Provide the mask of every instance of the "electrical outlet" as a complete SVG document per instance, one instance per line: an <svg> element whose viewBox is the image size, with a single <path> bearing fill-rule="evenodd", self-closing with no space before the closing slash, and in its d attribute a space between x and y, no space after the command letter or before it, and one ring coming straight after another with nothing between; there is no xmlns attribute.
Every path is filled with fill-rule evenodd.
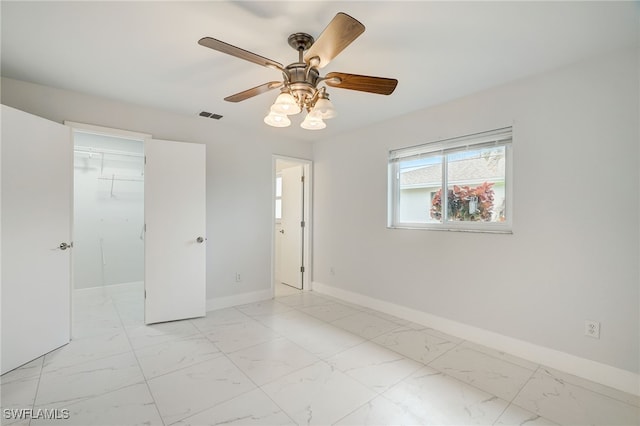
<svg viewBox="0 0 640 426"><path fill-rule="evenodd" d="M241 282L242 280L241 274L238 272L236 272L235 279L236 282Z"/></svg>
<svg viewBox="0 0 640 426"><path fill-rule="evenodd" d="M600 322L595 321L591 320L585 320L585 328L584 332L585 336L593 337L594 338L599 339L600 335Z"/></svg>

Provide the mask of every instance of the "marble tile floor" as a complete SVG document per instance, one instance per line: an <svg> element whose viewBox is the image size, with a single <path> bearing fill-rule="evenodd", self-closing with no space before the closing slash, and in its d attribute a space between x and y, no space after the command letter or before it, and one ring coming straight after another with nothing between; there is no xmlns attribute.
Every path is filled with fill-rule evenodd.
<svg viewBox="0 0 640 426"><path fill-rule="evenodd" d="M143 324L141 286L133 286L102 290L82 290L74 298L74 338L71 343L0 377L2 424L26 425L227 425L640 425L640 398L378 312L314 293L279 285L273 300L213 311L203 318L147 326ZM10 419L11 409L30 409L35 417L45 409L69 414L67 419Z"/></svg>

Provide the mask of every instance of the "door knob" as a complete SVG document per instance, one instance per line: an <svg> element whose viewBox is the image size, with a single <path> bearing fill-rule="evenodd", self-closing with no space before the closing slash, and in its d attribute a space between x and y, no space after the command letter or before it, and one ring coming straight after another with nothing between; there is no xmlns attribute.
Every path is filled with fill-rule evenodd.
<svg viewBox="0 0 640 426"><path fill-rule="evenodd" d="M59 244L59 249L64 250L68 249L66 248L71 248L73 247L73 243L67 244L69 243L63 242Z"/></svg>
<svg viewBox="0 0 640 426"><path fill-rule="evenodd" d="M203 237L199 237L195 240L199 243L203 243L204 242L204 238Z"/></svg>
<svg viewBox="0 0 640 426"><path fill-rule="evenodd" d="M286 233L285 232L284 229L281 229L279 232L282 234Z"/></svg>

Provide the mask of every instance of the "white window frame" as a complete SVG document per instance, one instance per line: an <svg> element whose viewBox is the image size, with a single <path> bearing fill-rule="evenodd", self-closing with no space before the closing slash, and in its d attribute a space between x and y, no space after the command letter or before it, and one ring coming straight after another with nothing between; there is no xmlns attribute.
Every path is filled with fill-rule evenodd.
<svg viewBox="0 0 640 426"><path fill-rule="evenodd" d="M282 199L282 175L281 173L277 173L275 179L275 187L276 189L274 190L275 196L274 212L275 222L276 224L280 224L282 219L282 203L281 205ZM280 217L278 217L276 213L277 209L275 207L277 204L279 200L280 202ZM280 182L280 195L278 195L278 190L277 192L278 184L278 179Z"/></svg>
<svg viewBox="0 0 640 426"><path fill-rule="evenodd" d="M389 151L388 170L388 220L387 227L393 229L417 229L501 233L512 233L513 211L513 133L512 126L491 131L431 142L424 144ZM471 150L493 146L505 146L505 203L506 219L502 222L456 221L446 221L443 216L443 222L433 223L423 223L401 222L399 216L400 194L400 162L403 161L437 155L445 155L454 151ZM443 161L443 165L441 185L443 195L447 193L447 161ZM443 196L443 212L446 211L446 196Z"/></svg>

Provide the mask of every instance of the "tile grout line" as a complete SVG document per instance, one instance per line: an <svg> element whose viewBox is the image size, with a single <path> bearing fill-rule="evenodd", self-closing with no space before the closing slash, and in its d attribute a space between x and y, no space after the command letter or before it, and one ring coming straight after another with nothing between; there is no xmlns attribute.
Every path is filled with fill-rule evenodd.
<svg viewBox="0 0 640 426"><path fill-rule="evenodd" d="M246 347L239 348L229 352L228 353L223 350L207 335L211 333L202 333L204 338L208 340L211 343L219 350L221 354L226 355L234 353L243 350L255 347L268 342L282 338L286 338L282 334L262 323L258 321L254 320L255 321L262 326L270 330L277 335L276 337L263 342L259 342Z"/></svg>
<svg viewBox="0 0 640 426"><path fill-rule="evenodd" d="M179 371L219 358L226 354L222 351L221 351L215 343L210 340L207 336L200 332L202 338L206 339L210 343L219 351L214 357L196 362L190 365L188 365L151 377L147 377L144 373L137 357L137 354L134 348L132 352L138 361L141 371L145 381L152 380ZM165 344L171 344L181 340L187 340L194 337L198 334L194 334L183 338L170 340L165 342L160 343L148 346L144 346L136 349L141 350L151 348L158 345Z"/></svg>
<svg viewBox="0 0 640 426"><path fill-rule="evenodd" d="M502 399L498 396L486 390L479 387L472 383L469 383L445 372L430 365L432 363L452 351L456 348L462 346L467 340L462 340L454 346L425 365L433 369L444 376L448 377L459 382L463 384L474 388L480 391L490 395L495 398ZM537 370L537 369L532 371L530 377L526 380L522 386L513 398L509 401L503 400L508 403L503 410L499 414L495 419L492 424L495 424L500 418L512 403L512 402L524 387L531 379ZM489 356L500 361L504 361L501 359L487 354L481 353L484 355ZM510 363L516 365L516 364Z"/></svg>
<svg viewBox="0 0 640 426"><path fill-rule="evenodd" d="M604 397L608 398L635 408L640 409L640 404L636 404L607 394L587 387L569 380L565 379L558 379L567 383L580 388L589 392L592 392ZM480 351L475 351L481 353L492 358L508 363L527 370L531 370L528 368L520 365L516 363L509 360L503 359L494 355L490 354ZM525 386L529 382L535 373L540 368L544 368L546 367L540 364L536 364L536 369L531 371L533 371L529 379L525 382ZM434 361L447 353L454 348L451 348L444 353L440 355L436 358L425 365L429 365ZM370 308L366 308L374 314L381 311L379 311ZM429 330L430 327L425 326L420 330ZM457 344L456 347L462 344L466 340L463 340ZM402 326L410 330L411 327L404 325ZM507 355L516 356L506 352L502 352ZM516 395L517 396L524 387L524 384L523 386ZM606 387L607 386L596 382L595 383ZM442 373L450 377L454 377L444 373ZM431 335L436 337L440 337L432 334ZM496 350L496 349L488 347L491 349ZM339 301L342 299L335 299ZM464 380L463 383L467 383ZM478 389L482 390L482 389L475 387ZM509 404L513 404L510 401ZM382 335L387 334L386 332ZM355 306L360 306L359 304ZM472 341L468 343L473 343ZM440 331L435 329L433 330ZM388 348L392 350L394 349ZM431 333L426 332L429 334ZM365 312L367 311L362 311ZM381 318L384 319L386 318ZM389 321L391 320L386 320ZM390 321L393 322L395 321ZM452 336L455 337L457 336ZM374 339L369 339L372 340ZM569 374L571 373L566 373ZM617 389L612 389L615 390Z"/></svg>
<svg viewBox="0 0 640 426"><path fill-rule="evenodd" d="M411 376L421 369L425 367L426 365L418 361L416 361L404 355L394 351L390 350L388 351L393 352L401 356L403 360L406 360L420 364L415 370L413 370L401 378L390 385L385 389L381 391L375 390L365 383L361 382L358 378L353 377L346 372L341 370L336 367L337 370L349 377L366 388L377 394L371 401L377 397L381 396L393 387L397 385ZM369 343L376 345L380 348L385 350L389 349L375 342L369 341L365 341L357 345L346 349L331 356L331 357L336 356L353 349L364 344ZM335 368L325 359L324 361L332 367L330 368Z"/></svg>
<svg viewBox="0 0 640 426"><path fill-rule="evenodd" d="M311 352L305 348L281 333L265 324L263 324L265 327L278 334L280 339L286 340L290 343L294 345L298 348L308 353L317 359L310 364L296 369L286 374L287 375L301 370L308 367L321 361L326 363L326 360ZM252 346L234 351L228 354L232 354L246 349L253 348L260 345L269 342L262 342ZM285 376L282 376L269 381L265 383L261 386L256 384L262 390L262 386L272 383L277 380L283 377ZM235 365L235 361L231 360ZM270 341L276 340L275 338ZM237 367L242 370L239 366Z"/></svg>
<svg viewBox="0 0 640 426"><path fill-rule="evenodd" d="M178 419L168 424L165 422L164 418L159 411L159 409L149 385L148 381L156 379L180 371L197 366L204 363L220 358L225 357L232 363L234 362L229 359L225 353L219 350L218 356L208 359L183 367L149 378L146 377L142 371L140 364L139 365L146 384L155 406L162 421L165 426L169 426L175 424L207 410L229 401L237 397L252 391L253 389L242 393L236 396L219 402L211 406L197 412L192 413L186 417ZM243 375L245 373L239 369L239 370ZM169 343L175 342L175 340L168 342ZM209 342L211 343L215 346L214 342ZM206 336L202 336L208 340Z"/></svg>
<svg viewBox="0 0 640 426"><path fill-rule="evenodd" d="M279 405L262 387L262 386L257 384L251 377L243 371L241 367L236 364L233 360L227 356L227 359L252 383L257 387L249 391L245 392L241 395L244 395L254 390L259 390L271 400L292 422L296 423L295 421L284 408ZM308 365L297 370L298 371L304 368L308 367ZM236 398L240 395L239 395L229 400ZM214 407L218 405L217 403ZM268 382L267 384L272 382Z"/></svg>
<svg viewBox="0 0 640 426"><path fill-rule="evenodd" d="M217 358L225 357L230 363L234 365L241 374L255 386L255 388L246 391L232 397L219 402L191 414L186 417L177 420L169 424L168 426L178 423L209 410L234 399L247 394L256 390L260 390L262 392L288 417L293 421L287 412L281 407L256 383L224 352L222 351L205 335L204 337L220 350L220 356ZM185 369L212 360L210 359L198 363L156 376L153 378L161 377L171 373ZM239 351L247 348L244 348L230 353L230 354ZM260 344L249 346L254 347ZM247 315L251 319L251 318Z"/></svg>
<svg viewBox="0 0 640 426"><path fill-rule="evenodd" d="M209 338L207 334L189 320L199 334L213 345L219 350L219 356L186 366L151 378L154 379L210 361L214 359L224 357L237 368L239 372L245 376L255 387L255 388L219 402L213 405L193 413L186 417L176 420L168 425L175 424L232 400L236 398L258 389L262 392L288 417L293 421L287 412L284 410L258 385L223 351ZM160 413L157 404L149 386L147 377L145 376L138 359L134 349L133 350L150 394L153 400L159 415L164 425L168 426ZM264 325L236 307L230 307L245 316L247 320L251 320ZM230 353L233 353L248 348L242 348ZM258 343L249 347L254 347L262 343ZM176 342L174 340L164 343ZM278 333L279 337L285 338ZM152 345L146 347L156 346Z"/></svg>
<svg viewBox="0 0 640 426"><path fill-rule="evenodd" d="M531 381L536 373L538 372L541 367L539 364L538 367L533 371L529 377L520 388L513 397L508 403L508 404L502 412L497 418L494 422L494 424L502 417L509 407L513 405L526 411L531 412L529 409L527 409L518 405L513 402L520 394L524 389ZM542 417L538 412L532 412L534 414L539 417Z"/></svg>
<svg viewBox="0 0 640 426"><path fill-rule="evenodd" d="M42 356L42 363L40 367L40 373L38 377L38 382L34 396L32 407L32 410L35 410L37 397L38 395L41 380L44 368L44 361L46 354ZM28 424L30 426L32 421L30 417Z"/></svg>
<svg viewBox="0 0 640 426"><path fill-rule="evenodd" d="M333 372L334 368L327 360L330 358L345 352L371 341L367 339L353 346L344 349L323 359L310 352L305 348L301 346L296 342L283 335L282 338L287 340L292 344L293 344L317 358L317 361L289 372L282 376L269 381L265 383L261 386L256 384L263 393L271 400L295 423L297 423L290 416L263 388L264 386L277 381L288 375L293 374L321 362L328 366ZM382 395L382 393L370 388L369 386L350 376L346 373L337 368L334 369L349 377L364 388L373 392L374 396L369 400L344 416L337 420L333 424L338 422L364 406L371 403L374 399ZM349 331L333 325L332 323L321 318L316 317L305 312L298 307L290 307L295 311L299 312L321 321L327 325L331 325L348 333L357 337L360 337ZM344 317L355 315L359 313L350 314ZM278 332L267 325L264 325L274 331Z"/></svg>
<svg viewBox="0 0 640 426"><path fill-rule="evenodd" d="M350 331L336 325L331 322L313 316L299 308L295 308L297 311L321 320L326 323L357 337L365 339L363 342L342 350L321 360L327 364L333 369L334 367L328 363L328 359L353 349L364 344L369 343L376 345L382 349L388 350L397 354L403 358L421 364L417 369L409 373L383 391L377 391L359 380L336 368L336 369L375 394L371 399L364 403L334 422L334 424L347 417L363 407L372 403L373 400L380 397L384 398L388 401L397 406L397 404L384 396L387 391L405 380L421 369L429 365L419 361L414 360L399 352L373 341L375 339L399 329L403 328L408 330L412 330L412 328L384 318L379 317L374 310L364 311L364 310L342 317L346 318L364 313L374 316L397 326L394 329L380 334L371 338L360 336ZM461 340L449 349L445 351L429 363L434 361L462 344L465 340ZM439 336L434 336L429 333L426 333L434 337L443 338Z"/></svg>
<svg viewBox="0 0 640 426"><path fill-rule="evenodd" d="M135 358L142 377L152 400L157 413L162 423L162 424L166 426L166 423L160 411L157 403L149 385L146 375L145 375L137 355L135 351L129 335L126 331L124 323L120 314L119 310L116 305L116 312L123 328L124 333L131 348L132 353ZM113 301L113 298L110 299Z"/></svg>
<svg viewBox="0 0 640 426"><path fill-rule="evenodd" d="M343 416L331 424L334 425L338 423L354 413L364 407L368 405L372 404L373 400L383 395L377 394L372 398L361 405L356 407L356 408Z"/></svg>
<svg viewBox="0 0 640 426"><path fill-rule="evenodd" d="M587 382L591 382L596 384L602 386L612 389L613 391L620 392L630 395L638 400L638 403L629 402L620 398L613 396L607 394L597 390L588 387L573 381L570 379L565 379L561 378L562 381L587 391L595 393L602 396L619 402L630 406L636 408L640 410L640 397L608 386L601 383L595 382L585 379ZM529 369L511 361L500 358L493 355L478 351L486 355L499 360L504 361L522 368ZM526 360L527 361L537 365L536 369L535 367L534 373L540 368L552 368L547 366ZM322 295L322 297L330 297L337 301L342 301L342 299L337 298L330 296ZM364 307L368 310L374 312L381 312L374 309ZM427 330L431 328L427 326L423 326L422 330ZM503 352L504 354L513 356L517 358L518 357L507 352ZM494 348L488 347L488 348L501 352ZM566 374L571 374L563 371L557 370ZM468 341L470 343L476 343ZM354 305L357 306L362 306L360 305ZM407 328L411 327L405 326ZM435 329L433 330L440 331Z"/></svg>
<svg viewBox="0 0 640 426"><path fill-rule="evenodd" d="M480 354L509 364L513 366L517 367L534 372L536 372L540 365L531 361L529 361L523 358L520 358L521 359L536 366L532 369L519 364L508 359L504 359L498 356L481 351L472 347L468 347L468 349L475 352ZM519 357L506 352L502 352L490 347L485 347L491 350L495 351L499 353L517 358ZM484 346L471 341L465 340L463 342L470 344L480 346Z"/></svg>
<svg viewBox="0 0 640 426"><path fill-rule="evenodd" d="M102 332L97 334L73 339L73 320L72 323L72 327L70 340L69 345L74 341L76 342L80 341L80 342L95 338L99 338L103 336L122 333L126 336L128 341L128 334L120 315L117 305L111 295L107 294L100 297L107 297L112 306L120 324L120 328L112 331ZM95 358L74 363L73 365L81 365L85 363L91 362L108 358L114 356L125 354L127 351L119 351L112 354L101 356ZM133 347L129 341L129 346L133 352Z"/></svg>
<svg viewBox="0 0 640 426"><path fill-rule="evenodd" d="M545 365L539 365L538 369L542 369L546 371L554 380L559 380L564 384L568 384L579 388L588 392L594 393L605 398L627 405L634 408L640 412L640 400L638 405L620 399L595 390L576 383L572 381L557 377L549 371L549 369L553 370L553 368ZM601 386L607 387L607 386L597 382L591 382ZM627 393L614 388L609 388L618 392ZM564 372L560 370L556 370L562 373L571 375L571 373ZM633 397L633 394L628 394ZM582 379L588 381L588 379Z"/></svg>
<svg viewBox="0 0 640 426"><path fill-rule="evenodd" d="M439 355L427 363L422 362L418 360L419 363L434 369L445 376L477 389L490 395L495 398L502 399L491 392L482 389L472 384L457 378L431 366L432 363L463 345L465 342L474 343L461 339L458 343L456 343L450 348ZM371 309L369 313L377 317L396 324L399 325L395 329L385 333L379 334L381 335L370 339L365 338L365 342L370 342L375 344L383 348L385 348L397 353L402 356L406 358L407 357L403 354L390 348L388 348L372 340L376 339L376 338L393 332L399 329L403 328L409 330L413 329L410 327L401 325L393 321L390 321L380 317L375 313L379 312ZM529 378L525 381L518 391L510 401L504 401L508 403L503 410L499 414L494 421L493 424L495 424L511 405L517 405L512 403L520 393L529 382L540 367L538 364L535 369L531 371ZM524 369L529 371L529 369L515 363L490 354L485 353L480 351L475 350L473 351L505 363L506 362L510 364ZM441 337L428 332L429 327L425 327L417 331L423 331L431 336L440 338L446 340ZM416 372L412 372L401 380L398 381L394 386L410 377L410 376ZM347 415L347 416L352 413L361 408L365 405L370 403L373 399L372 399ZM331 322L325 321L326 323L334 326L343 330L342 328L335 325ZM372 391L376 392L380 396L384 397L383 392ZM344 317L346 318L350 316L358 315L358 313L354 313ZM342 353L353 348L347 348L337 354ZM354 379L359 383L370 389L370 388L359 381L360 380ZM296 308L299 311L308 315L310 315L300 309ZM541 416L537 413L533 413L539 417ZM344 330L350 333L356 335L347 330L346 330ZM470 350L473 350L471 347ZM360 345L356 345L355 347ZM332 355L334 356L338 354Z"/></svg>
<svg viewBox="0 0 640 426"><path fill-rule="evenodd" d="M122 390L133 386L138 385L144 383L141 381L139 382L133 383L109 390L100 394L91 396L83 397L73 402L69 406L71 407L77 404L83 403L90 400ZM126 354L128 352L122 352L117 354L113 354L108 356L97 358L94 360L103 360L110 357L114 356L118 356ZM116 309L116 315L118 315L118 319L122 325L122 322L121 318L118 313ZM143 380L145 379L144 374L140 370ZM80 365L85 364L84 363L74 364L75 365ZM44 369L44 358L43 361L43 365L42 372ZM128 340L130 347L132 343ZM133 349L131 351L135 357ZM128 338L127 334L124 335ZM160 417L161 421L162 421L161 415ZM138 365L140 369L140 365L138 364ZM155 406L155 400L154 403ZM34 405L35 408L35 402Z"/></svg>
<svg viewBox="0 0 640 426"><path fill-rule="evenodd" d="M425 363L425 366L428 366L438 371L441 371L431 366L430 364L431 364L442 357L446 355L460 346L466 341L462 340L461 341L455 344L450 348L427 363ZM436 336L435 336L433 337L438 337Z"/></svg>

